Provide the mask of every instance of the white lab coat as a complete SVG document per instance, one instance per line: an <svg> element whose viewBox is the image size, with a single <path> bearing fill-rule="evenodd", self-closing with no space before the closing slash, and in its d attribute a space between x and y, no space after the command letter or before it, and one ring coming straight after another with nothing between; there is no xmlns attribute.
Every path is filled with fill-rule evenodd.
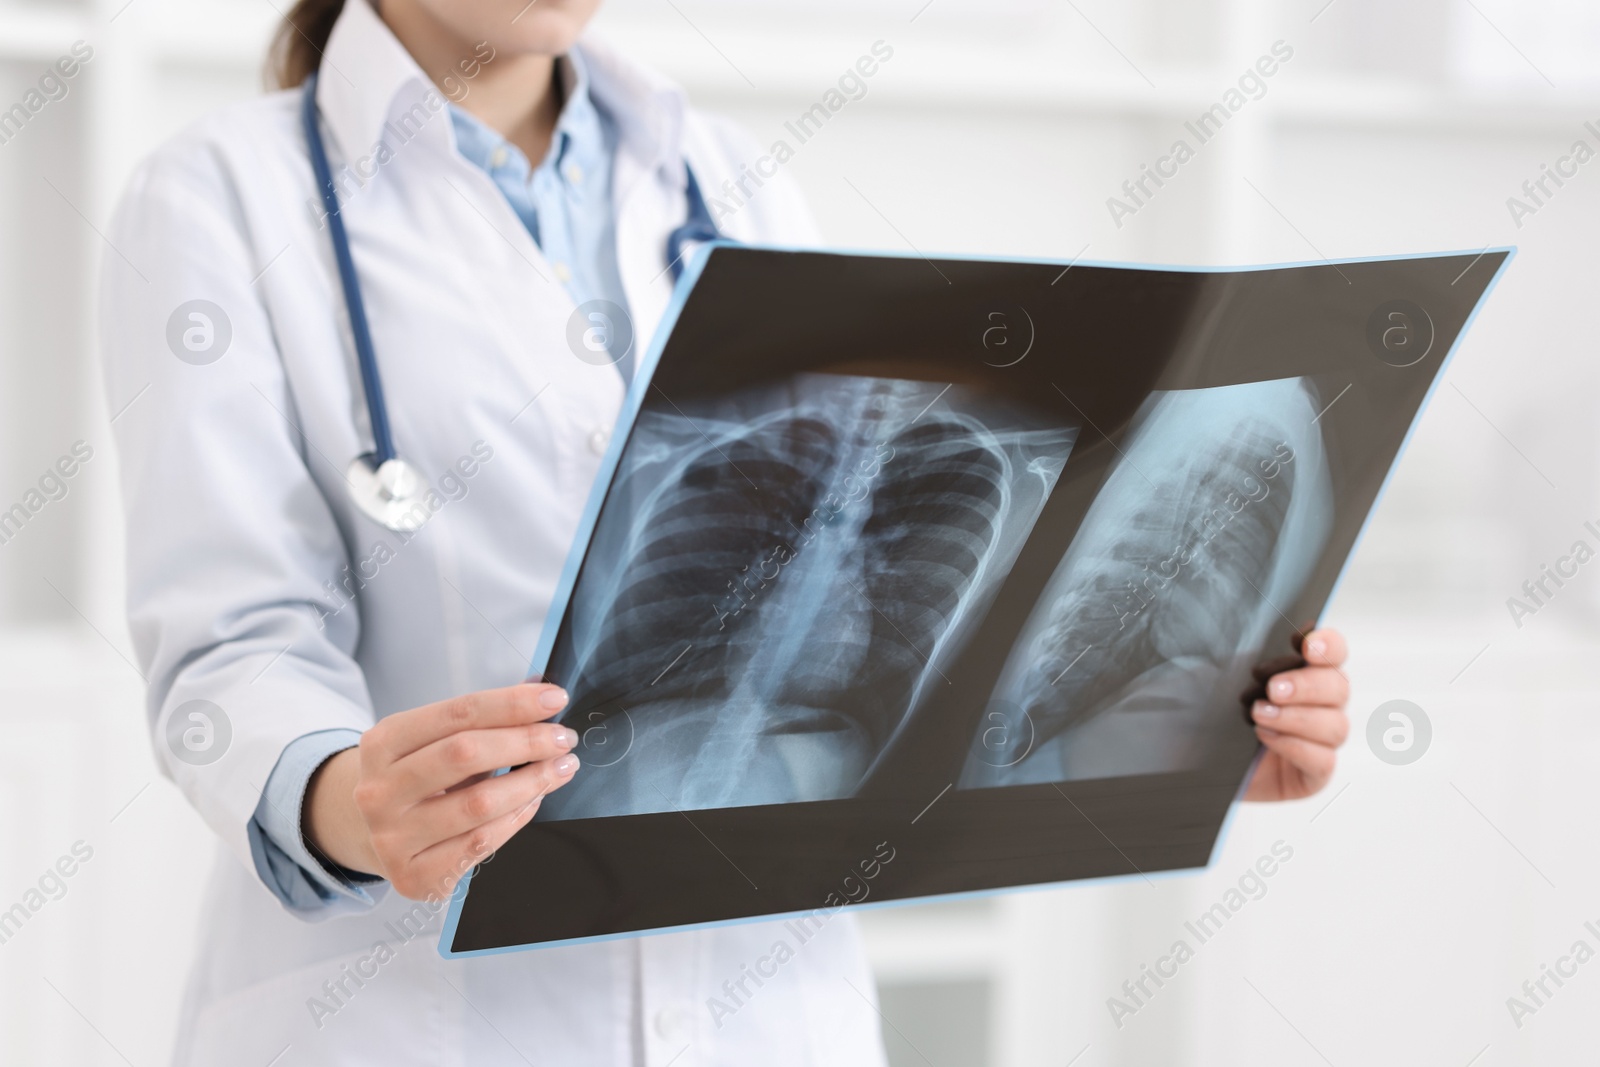
<svg viewBox="0 0 1600 1067"><path fill-rule="evenodd" d="M332 727L367 728L375 717L522 678L625 389L617 370L576 359L566 339L573 302L491 179L455 152L450 119L439 109L388 159L361 164L362 187L345 186L345 213L400 452L439 488L443 505L409 542L363 518L346 496L343 467L372 443L330 242L313 209L316 192L298 120L300 93L287 91L222 110L160 149L137 170L107 238L101 318L109 408L114 413L128 526L129 613L134 642L150 683L149 716L158 759L225 845L212 878L175 1061L181 1065L651 1065L877 1065L883 1062L872 984L852 918L840 915L728 1015L709 1008L785 934L765 923L455 961L437 955L438 916L421 937L397 939L393 921L413 905L389 892L374 910L310 921L287 912L257 878L245 830L280 752L298 735ZM614 180L620 266L640 345L648 340L671 294L662 251L667 234L685 218L684 158L710 197L760 151L724 124L687 109L677 89L586 42L593 95L623 126ZM326 51L318 94L334 168L362 160L429 88L420 70L364 1L350 0ZM815 236L795 188L780 173L721 225L737 239L805 244ZM222 707L232 732L222 759L200 766L176 759L165 737L173 709L198 698ZM198 299L221 308L231 337L198 354L168 340L175 310ZM376 942L388 942L392 958L370 963ZM471 478L444 476L468 456Z"/></svg>

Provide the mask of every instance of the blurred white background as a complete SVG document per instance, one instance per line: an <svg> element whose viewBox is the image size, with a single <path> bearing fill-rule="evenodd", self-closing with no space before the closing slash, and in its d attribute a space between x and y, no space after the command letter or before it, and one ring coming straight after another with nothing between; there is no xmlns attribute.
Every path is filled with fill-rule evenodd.
<svg viewBox="0 0 1600 1067"><path fill-rule="evenodd" d="M598 28L770 143L878 39L895 55L791 162L830 240L842 246L1175 263L1250 263L1518 245L1521 252L1464 343L1421 423L1327 616L1352 637L1355 731L1330 790L1306 803L1242 808L1208 872L871 911L864 918L879 971L887 1043L896 1067L1164 1064L1522 1064L1575 1062L1592 1048L1600 965L1584 966L1518 1027L1505 1003L1581 938L1600 949L1600 864L1595 843L1600 566L1586 569L1519 629L1505 602L1598 519L1594 329L1600 162L1588 165L1518 227L1506 202L1600 122L1600 10L1579 0L611 0ZM95 51L69 92L0 146L0 511L19 500L77 440L94 449L82 472L0 552L0 910L14 903L78 840L94 849L65 892L0 946L0 1063L156 1066L168 1057L184 973L194 952L198 887L214 852L205 829L153 767L122 612L116 463L94 366L91 287L113 199L137 158L202 113L260 91L261 55L283 0L97 0L47 4L0 0L0 108L11 106L76 39ZM1105 202L1279 39L1295 56L1149 206L1114 226ZM1135 1015L1115 1023L1106 1004L1280 838L1294 859ZM1420 703L1434 723L1432 750L1410 767L1379 762L1361 736L1371 710L1395 697Z"/></svg>

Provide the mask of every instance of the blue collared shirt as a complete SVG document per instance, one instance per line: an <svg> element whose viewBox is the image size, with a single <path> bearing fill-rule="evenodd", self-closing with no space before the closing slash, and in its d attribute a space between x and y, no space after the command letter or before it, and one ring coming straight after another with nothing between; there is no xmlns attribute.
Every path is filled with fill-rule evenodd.
<svg viewBox="0 0 1600 1067"><path fill-rule="evenodd" d="M613 122L595 105L588 91L588 77L581 55L574 51L561 61L558 70L566 97L545 159L534 169L522 151L468 112L452 105L451 117L459 152L486 172L503 193L546 258L555 276L551 279L565 287L576 305L601 298L627 308L618 262L612 194L612 162L616 153L617 133ZM632 351L615 364L626 380L632 376Z"/></svg>
<svg viewBox="0 0 1600 1067"><path fill-rule="evenodd" d="M489 126L452 104L450 111L457 147L465 158L483 169L501 190L547 260L555 277L577 305L600 298L627 309L617 256L611 177L618 138L614 123L593 102L582 57L574 51L557 63L565 98L548 153L536 169L522 152ZM353 730L335 729L304 735L286 747L268 780L248 831L259 876L289 909L318 919L370 906L384 890L380 879L345 871L313 852L301 833L301 809L309 781L321 764L339 751L357 745L360 735ZM632 350L615 363L626 380L632 376Z"/></svg>

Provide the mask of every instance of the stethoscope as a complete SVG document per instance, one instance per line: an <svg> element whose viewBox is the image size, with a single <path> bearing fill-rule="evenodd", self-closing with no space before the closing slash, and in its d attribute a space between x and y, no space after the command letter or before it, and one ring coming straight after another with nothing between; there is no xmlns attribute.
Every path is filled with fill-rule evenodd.
<svg viewBox="0 0 1600 1067"><path fill-rule="evenodd" d="M345 470L351 500L368 517L395 532L414 532L420 528L432 512L424 503L429 487L427 480L396 452L365 308L326 150L318 125L316 101L317 74L310 75L303 95L302 121L314 174L321 193L357 356L373 440L373 451L355 456ZM668 268L675 283L682 274L684 257L692 246L721 237L693 172L686 167L687 220L668 235L666 250Z"/></svg>

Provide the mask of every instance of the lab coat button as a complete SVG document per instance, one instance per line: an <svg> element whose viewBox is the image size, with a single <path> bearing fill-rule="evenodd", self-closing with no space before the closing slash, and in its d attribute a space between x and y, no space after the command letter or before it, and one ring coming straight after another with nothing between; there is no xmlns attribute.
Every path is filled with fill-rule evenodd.
<svg viewBox="0 0 1600 1067"><path fill-rule="evenodd" d="M591 450L596 456L604 456L609 440L609 433L604 429L595 429L589 436L588 442Z"/></svg>

